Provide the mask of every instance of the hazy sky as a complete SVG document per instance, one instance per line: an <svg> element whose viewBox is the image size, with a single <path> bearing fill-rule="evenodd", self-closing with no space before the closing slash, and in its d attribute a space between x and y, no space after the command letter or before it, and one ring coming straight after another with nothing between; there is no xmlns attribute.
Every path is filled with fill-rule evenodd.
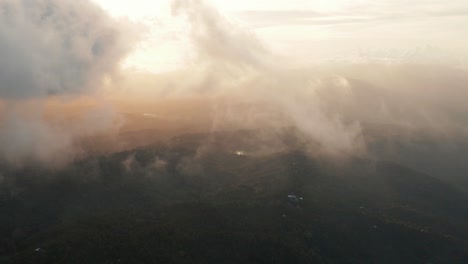
<svg viewBox="0 0 468 264"><path fill-rule="evenodd" d="M452 63L465 64L468 48L468 1L462 0L443 1L439 0L417 0L413 1L391 0L328 0L324 1L302 0L260 0L256 1L240 0L235 1L207 0L232 22L252 31L276 53L290 57L304 63L312 63L325 60L352 61L361 60L402 61L429 63ZM172 17L170 9L170 0L136 0L130 1L94 0L115 17L129 17L132 21L145 25L146 32L139 46L126 62L125 66L154 71L167 71L183 65L193 54L184 33L188 27L180 18Z"/></svg>

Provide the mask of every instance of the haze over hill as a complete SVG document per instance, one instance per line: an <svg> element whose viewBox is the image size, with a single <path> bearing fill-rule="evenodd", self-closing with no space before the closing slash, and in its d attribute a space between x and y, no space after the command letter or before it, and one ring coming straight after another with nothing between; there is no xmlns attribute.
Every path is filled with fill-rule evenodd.
<svg viewBox="0 0 468 264"><path fill-rule="evenodd" d="M465 49L453 39L466 29L453 25L466 24L465 3L456 1L443 8L439 1L416 1L400 12L401 4L382 0L365 8L353 2L330 1L330 5L316 3L317 10L296 10L310 5L300 0L233 4L196 0L162 2L126 4L118 1L6 0L0 2L0 244L0 261L7 263L433 263L465 263L468 259L467 205L468 199L468 94ZM435 24L444 29L439 32L428 27Z"/></svg>
<svg viewBox="0 0 468 264"><path fill-rule="evenodd" d="M1 93L3 113L1 140L3 157L15 163L20 163L25 159L35 159L47 163L62 157L72 160L81 151L74 141L97 134L114 134L123 127L123 131L153 128L171 133L196 131L259 129L271 131L271 137L292 126L305 138L320 142L321 147L312 151L334 156L365 154L366 146L363 137L363 124L393 125L419 136L420 131L442 137L466 138L467 109L464 99L468 96L466 86L467 72L457 64L424 59L389 63L370 60L357 63L331 62L318 64L312 60L309 66L296 65L283 55L277 56L253 32L234 23L204 1L173 1L172 10L178 21L188 27L187 40L193 50L192 60L184 67L167 73L153 73L119 68L118 64L145 34L135 34L142 25L109 16L93 3L76 4L54 1L37 1L32 5L11 0L4 2L2 10L2 42L4 55L23 54L24 60L15 59L15 67L9 62L3 64ZM27 45L31 36L38 36L34 48ZM97 17L91 25L87 17ZM430 54L433 50L427 49L419 52Z"/></svg>

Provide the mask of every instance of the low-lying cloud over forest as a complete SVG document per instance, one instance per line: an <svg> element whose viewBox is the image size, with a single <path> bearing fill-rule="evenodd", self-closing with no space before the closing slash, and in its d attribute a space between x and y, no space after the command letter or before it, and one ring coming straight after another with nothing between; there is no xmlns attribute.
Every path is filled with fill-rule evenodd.
<svg viewBox="0 0 468 264"><path fill-rule="evenodd" d="M106 122L92 122L90 118L85 118L82 125L76 124L72 134L58 124L50 124L44 110L46 101L53 96L60 96L67 100L86 95L94 94L100 89L104 80L113 78L119 69L119 64L131 49L134 43L131 26L111 18L105 12L89 1L68 1L46 0L25 1L7 0L0 3L0 81L0 96L3 108L0 140L2 156L15 163L25 159L36 159L42 162L48 162L71 155L73 138L80 134L76 129L89 131L103 126ZM98 112L95 107L90 115L94 115ZM104 111L100 116L110 115Z"/></svg>
<svg viewBox="0 0 468 264"><path fill-rule="evenodd" d="M1 104L0 156L14 164L21 164L29 160L45 163L64 163L87 154L87 147L81 146L83 138L99 140L98 134L124 149L138 145L127 142L122 144L120 134L142 130L159 131L143 143L191 132L212 132L230 130L254 130L259 131L252 141L265 146L281 149L284 133L293 133L306 147L311 154L335 157L366 155L368 140L366 133L370 126L385 127L377 133L373 130L373 137L388 136L390 127L406 137L417 138L421 133L441 137L466 137L468 107L464 101L468 96L468 71L452 60L431 60L433 49L424 49L406 61L400 54L385 53L356 60L347 59L296 64L293 60L283 54L278 55L254 32L233 22L205 1L172 1L171 13L186 26L185 35L193 54L182 68L163 73L144 72L121 67L121 63L137 46L137 31L145 32L144 26L110 16L96 5L88 1L80 2L48 0L21 1L7 0L0 3L0 90Z"/></svg>

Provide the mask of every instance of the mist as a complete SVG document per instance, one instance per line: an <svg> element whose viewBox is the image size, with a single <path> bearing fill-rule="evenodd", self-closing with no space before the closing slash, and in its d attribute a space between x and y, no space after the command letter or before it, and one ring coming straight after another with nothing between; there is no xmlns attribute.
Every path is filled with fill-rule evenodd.
<svg viewBox="0 0 468 264"><path fill-rule="evenodd" d="M440 60L436 49L422 49L414 56L390 53L364 57L357 61L341 60L314 62L297 64L294 60L283 55L277 55L251 31L237 25L208 4L202 1L174 1L172 8L174 15L185 19L189 29L188 34L195 56L185 68L173 72L157 74L151 73L129 72L124 86L139 88L127 91L136 98L163 100L180 100L188 105L191 97L195 101L205 98L205 106L190 108L188 116L200 109L210 120L210 127L204 129L212 132L228 130L258 130L257 145L258 149L267 146L272 150L284 150L283 135L294 127L294 136L300 138L310 153L333 157L366 155L370 131L373 138L386 138L390 135L416 140L421 136L431 135L436 138L465 138L467 130L466 114L468 110L463 101L468 95L466 84L468 76L466 70L460 67L456 60Z"/></svg>
<svg viewBox="0 0 468 264"><path fill-rule="evenodd" d="M326 156L332 159L367 155L369 141L392 137L416 140L423 135L438 138L466 138L468 106L462 100L468 96L467 71L457 63L457 59L441 60L434 49L424 49L406 61L401 53L379 53L377 58L369 54L357 60L341 59L297 63L292 57L277 54L253 31L234 22L205 1L172 1L171 10L173 17L185 25L186 31L177 32L187 39L192 55L182 68L162 73L146 72L129 68L122 68L121 63L137 45L135 29L131 22L110 17L101 9L89 2L77 3L39 0L30 5L13 1L3 2L2 7L1 53L6 57L18 55L13 64L0 64L1 96L4 105L1 137L3 157L16 163L28 157L46 163L61 157L70 160L85 156L91 144L94 152L101 148L111 152L130 149L194 132L213 133L221 131L257 131L248 141L253 154L267 155L290 148L285 137L291 137L312 156ZM83 103L79 110L63 107L78 100L83 96L90 96L104 107ZM63 102L47 108L43 105L51 98ZM31 100L37 102L33 109L21 106ZM61 113L61 118L51 118L51 113ZM209 146L200 146L200 153ZM32 144L25 142L44 142Z"/></svg>

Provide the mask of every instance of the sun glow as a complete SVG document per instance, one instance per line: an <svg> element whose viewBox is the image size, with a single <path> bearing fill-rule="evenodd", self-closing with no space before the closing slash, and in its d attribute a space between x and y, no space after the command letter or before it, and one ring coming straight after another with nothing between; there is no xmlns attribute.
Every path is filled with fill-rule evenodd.
<svg viewBox="0 0 468 264"><path fill-rule="evenodd" d="M449 6L434 0L432 4L423 5L419 2L403 6L399 1L385 0L329 0L325 1L295 0L260 0L256 1L246 0L229 1L221 0L204 0L229 20L254 33L274 53L305 64L315 62L333 60L360 60L362 52L384 54L378 58L388 61L396 60L388 51L398 47L398 54L407 54L429 45L438 47L442 51L450 51L456 57L467 52L465 44L468 40L468 31L459 25L466 25L466 16L459 15L452 10L460 10L467 4L457 0ZM151 72L166 72L181 68L193 61L194 53L188 39L190 26L180 17L174 16L171 7L172 0L140 0L126 1L104 0L92 0L114 17L127 19L141 27L142 38L138 45L122 64L123 68ZM461 29L465 35L454 29Z"/></svg>
<svg viewBox="0 0 468 264"><path fill-rule="evenodd" d="M189 45L184 37L187 35L187 30L180 18L174 17L171 11L171 1L161 0L142 0L126 1L104 0L92 0L114 17L128 19L137 25L142 27L142 40L137 47L127 58L122 65L125 68L154 72L164 72L173 70L182 67L192 56ZM210 1L204 1L211 4L225 16L229 17L238 22L243 22L237 15L243 12L252 10L259 11L276 11L314 9L315 10L324 10L338 7L339 1L315 1L312 6L310 1L299 0L287 1L280 0L272 1L250 1L246 0L232 1L212 0ZM277 42L276 38L270 38L267 31L264 37L268 41ZM242 25L249 27L248 21Z"/></svg>

